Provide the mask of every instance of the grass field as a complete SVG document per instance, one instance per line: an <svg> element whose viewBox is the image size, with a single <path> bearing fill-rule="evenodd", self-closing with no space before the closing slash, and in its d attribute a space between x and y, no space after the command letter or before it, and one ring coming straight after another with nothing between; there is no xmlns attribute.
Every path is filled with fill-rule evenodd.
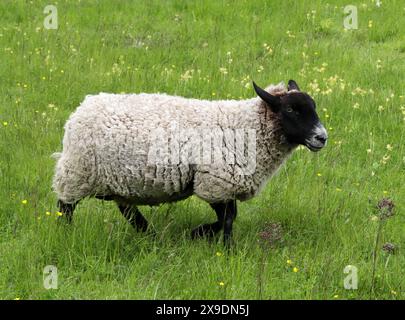
<svg viewBox="0 0 405 320"><path fill-rule="evenodd" d="M56 1L7 1L0 1L0 233L0 298L7 299L300 299L405 299L404 257L405 233L404 201L405 159L405 4L400 0L386 0L379 6L372 0L349 1L358 8L358 30L345 30L343 26L345 1L215 1ZM160 92L204 99L253 98L252 79L261 85L294 79L315 98L320 117L330 133L329 145L317 155L305 149L298 150L259 196L239 205L239 214L234 226L235 247L229 255L220 241L190 240L190 230L201 223L213 221L215 216L207 204L194 197L175 204L140 208L156 231L156 236L137 234L123 218L114 204L91 199L83 201L77 208L72 227L57 223L56 198L51 189L54 161L49 155L62 149L63 124L87 94L102 92ZM58 267L58 290L46 290L43 285L43 270L48 264ZM44 6L54 3L58 10L58 30L44 29ZM382 221L375 206L382 198L391 198L395 205L395 215ZM358 268L358 290L346 290L343 285L346 275L343 271L348 264ZM382 249L385 243L395 244L394 254ZM260 236L266 228L273 228L265 239Z"/></svg>

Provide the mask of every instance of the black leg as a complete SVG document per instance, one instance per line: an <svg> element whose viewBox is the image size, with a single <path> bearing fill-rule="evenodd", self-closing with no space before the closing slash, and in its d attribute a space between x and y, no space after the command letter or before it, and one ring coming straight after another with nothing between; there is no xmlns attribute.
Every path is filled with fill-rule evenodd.
<svg viewBox="0 0 405 320"><path fill-rule="evenodd" d="M215 211L217 215L218 220L214 223L201 225L192 231L192 238L195 238L207 235L207 236L211 237L218 233L224 227L224 241L226 245L228 245L231 237L232 231L232 226L233 222L236 217L236 200L232 200L224 203L218 203L210 204Z"/></svg>
<svg viewBox="0 0 405 320"><path fill-rule="evenodd" d="M221 230L223 226L224 216L224 212L225 204L223 203L217 203L213 204L209 204L215 211L217 215L218 220L215 223L205 224L199 226L192 231L192 238L194 239L196 238L205 236L212 237L216 234Z"/></svg>
<svg viewBox="0 0 405 320"><path fill-rule="evenodd" d="M78 202L72 203L66 203L60 200L59 199L57 204L59 208L59 210L66 219L67 222L70 223L72 222L73 214L73 213Z"/></svg>
<svg viewBox="0 0 405 320"><path fill-rule="evenodd" d="M217 222L209 224L205 224L201 225L193 230L192 231L192 237L193 239L205 236L207 236L210 238L216 235L222 228L222 222L221 224L218 220Z"/></svg>
<svg viewBox="0 0 405 320"><path fill-rule="evenodd" d="M147 230L148 224L147 220L145 219L139 210L136 206L123 204L118 204L120 210L123 215L133 227L139 231L145 232Z"/></svg>
<svg viewBox="0 0 405 320"><path fill-rule="evenodd" d="M236 217L237 213L237 211L236 200L233 200L226 203L225 213L224 224L224 242L225 246L229 247L232 236L232 232L233 222Z"/></svg>

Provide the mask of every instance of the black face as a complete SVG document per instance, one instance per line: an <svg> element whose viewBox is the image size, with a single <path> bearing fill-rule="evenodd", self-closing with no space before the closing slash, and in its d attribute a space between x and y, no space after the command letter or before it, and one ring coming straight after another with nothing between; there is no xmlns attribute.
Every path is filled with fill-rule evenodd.
<svg viewBox="0 0 405 320"><path fill-rule="evenodd" d="M280 96L274 96L259 87L253 82L255 90L261 99L263 99L272 111L279 114L281 118L281 122L285 135L290 143L297 144L301 144L306 146L312 151L318 151L326 145L327 137L327 133L323 125L322 125L316 112L316 106L314 100L307 94L300 91L298 86L295 81L291 80L288 83L288 90L287 94Z"/></svg>

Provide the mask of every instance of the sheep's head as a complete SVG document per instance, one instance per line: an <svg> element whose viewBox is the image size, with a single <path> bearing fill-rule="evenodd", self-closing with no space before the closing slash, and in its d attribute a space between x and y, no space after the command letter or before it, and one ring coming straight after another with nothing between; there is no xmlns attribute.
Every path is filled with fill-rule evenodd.
<svg viewBox="0 0 405 320"><path fill-rule="evenodd" d="M291 79L288 83L288 90L285 94L277 95L273 95L259 87L253 82L254 88L257 94L266 104L272 111L280 116L282 128L287 139L291 143L304 145L312 151L319 151L326 145L327 139L327 133L316 112L316 106L314 101L307 93L301 92L296 82Z"/></svg>

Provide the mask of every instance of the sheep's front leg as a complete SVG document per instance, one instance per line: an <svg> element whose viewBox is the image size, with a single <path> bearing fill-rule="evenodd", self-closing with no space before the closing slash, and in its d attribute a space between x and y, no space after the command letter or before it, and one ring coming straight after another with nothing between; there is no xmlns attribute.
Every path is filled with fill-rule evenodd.
<svg viewBox="0 0 405 320"><path fill-rule="evenodd" d="M233 222L235 219L237 215L237 209L236 200L232 200L228 202L227 202L225 206L224 221L224 242L225 246L229 247L232 238L232 234Z"/></svg>
<svg viewBox="0 0 405 320"><path fill-rule="evenodd" d="M148 223L139 210L136 206L124 204L118 204L118 206L120 210L123 215L133 227L139 231L145 232L146 231L148 227Z"/></svg>
<svg viewBox="0 0 405 320"><path fill-rule="evenodd" d="M224 227L224 239L225 245L229 244L232 232L232 225L237 213L236 208L236 200L232 200L222 203L216 203L210 204L215 211L217 215L218 220L214 223L201 225L192 231L192 238L207 236L211 237L218 233Z"/></svg>

